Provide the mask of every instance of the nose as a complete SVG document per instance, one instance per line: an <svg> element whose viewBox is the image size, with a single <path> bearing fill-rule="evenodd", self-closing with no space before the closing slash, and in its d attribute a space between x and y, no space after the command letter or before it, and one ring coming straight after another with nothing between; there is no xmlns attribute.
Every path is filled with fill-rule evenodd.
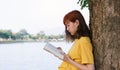
<svg viewBox="0 0 120 70"><path fill-rule="evenodd" d="M67 31L69 32L69 27L67 27Z"/></svg>

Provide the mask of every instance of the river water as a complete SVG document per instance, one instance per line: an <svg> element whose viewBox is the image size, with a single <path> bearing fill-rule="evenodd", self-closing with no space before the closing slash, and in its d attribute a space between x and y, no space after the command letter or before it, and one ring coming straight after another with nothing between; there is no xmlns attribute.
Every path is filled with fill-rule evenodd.
<svg viewBox="0 0 120 70"><path fill-rule="evenodd" d="M4 44L0 44L0 70L57 70L59 65L60 65L61 61L62 60L60 60L44 50L43 49L43 48L45 44L44 42L28 42L24 43L18 43ZM59 47L60 45L63 49L63 51L65 51L67 53L71 45L71 43L61 42L49 42L52 44Z"/></svg>

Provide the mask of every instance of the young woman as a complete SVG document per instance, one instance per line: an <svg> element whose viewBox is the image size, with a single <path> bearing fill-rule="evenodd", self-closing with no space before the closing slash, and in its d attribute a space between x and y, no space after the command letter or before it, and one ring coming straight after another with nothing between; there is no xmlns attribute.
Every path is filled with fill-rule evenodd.
<svg viewBox="0 0 120 70"><path fill-rule="evenodd" d="M64 16L63 22L65 26L66 37L66 41L71 42L69 41L73 42L73 44L68 54L62 53L64 55L64 59L60 59L63 61L59 67L58 66L58 70L94 70L94 60L92 50L91 38L91 36L89 28L88 28L82 15L79 11L75 10L70 12ZM62 50L61 49L60 46L58 49Z"/></svg>

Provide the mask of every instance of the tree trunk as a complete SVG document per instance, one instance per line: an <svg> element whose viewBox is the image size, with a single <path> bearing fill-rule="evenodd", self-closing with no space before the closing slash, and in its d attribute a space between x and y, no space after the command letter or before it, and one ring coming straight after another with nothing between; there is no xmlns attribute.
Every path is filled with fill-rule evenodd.
<svg viewBox="0 0 120 70"><path fill-rule="evenodd" d="M98 70L120 70L120 0L90 0L90 26L92 34L93 50L95 61L95 69Z"/></svg>

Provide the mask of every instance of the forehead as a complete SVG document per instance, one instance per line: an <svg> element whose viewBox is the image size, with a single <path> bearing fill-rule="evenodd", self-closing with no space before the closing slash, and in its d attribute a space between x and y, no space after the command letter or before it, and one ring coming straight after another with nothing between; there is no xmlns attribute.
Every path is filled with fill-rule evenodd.
<svg viewBox="0 0 120 70"><path fill-rule="evenodd" d="M67 20L63 23L66 25L70 23L72 21Z"/></svg>

